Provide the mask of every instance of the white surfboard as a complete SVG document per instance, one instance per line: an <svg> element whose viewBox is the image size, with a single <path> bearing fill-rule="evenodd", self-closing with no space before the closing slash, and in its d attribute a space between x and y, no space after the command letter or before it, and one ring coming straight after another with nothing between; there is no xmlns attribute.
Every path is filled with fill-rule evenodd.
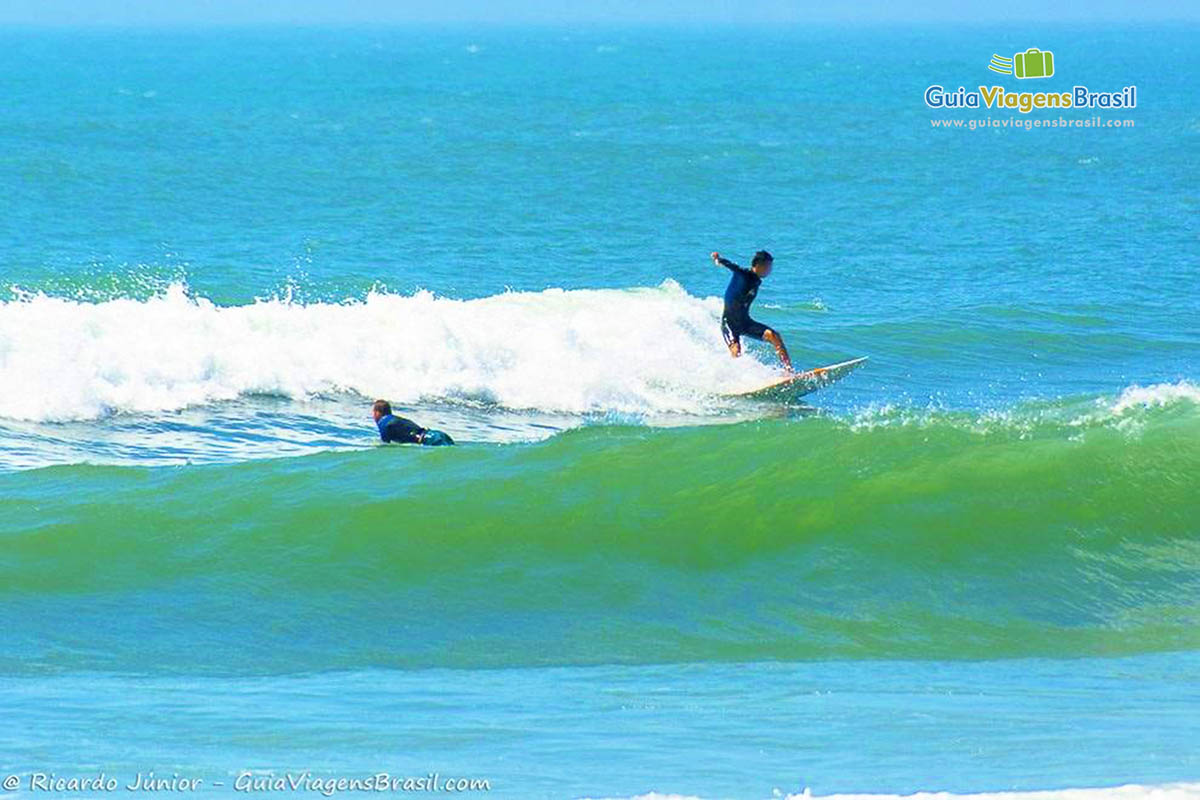
<svg viewBox="0 0 1200 800"><path fill-rule="evenodd" d="M727 395L731 397L761 401L787 402L803 396L826 386L842 378L866 362L868 357L860 357L835 364L811 369L791 375L754 390Z"/></svg>

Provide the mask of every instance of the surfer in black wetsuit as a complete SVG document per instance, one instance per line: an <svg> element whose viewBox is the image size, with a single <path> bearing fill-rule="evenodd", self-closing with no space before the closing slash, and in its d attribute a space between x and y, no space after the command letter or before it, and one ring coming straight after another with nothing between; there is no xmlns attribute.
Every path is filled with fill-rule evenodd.
<svg viewBox="0 0 1200 800"><path fill-rule="evenodd" d="M375 400L373 407L373 417L379 430L382 442L411 443L429 446L453 445L454 443L450 436L440 431L423 428L411 420L393 415L390 403L385 400Z"/></svg>
<svg viewBox="0 0 1200 800"><path fill-rule="evenodd" d="M785 369L790 373L794 372L788 353L781 336L777 332L750 317L749 308L755 299L762 280L770 274L774 259L768 251L760 250L753 256L751 269L747 269L721 257L716 251L711 254L714 263L730 270L733 274L724 295L724 309L722 317L722 334L733 358L740 356L742 351L740 337L744 335L760 340L765 340L774 346Z"/></svg>

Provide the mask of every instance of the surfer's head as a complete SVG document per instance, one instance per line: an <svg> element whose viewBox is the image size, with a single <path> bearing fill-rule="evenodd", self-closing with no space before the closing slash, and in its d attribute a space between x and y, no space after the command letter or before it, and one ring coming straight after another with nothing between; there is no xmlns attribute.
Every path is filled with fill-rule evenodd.
<svg viewBox="0 0 1200 800"><path fill-rule="evenodd" d="M751 264L751 268L759 277L764 278L770 274L773 264L773 257L768 251L760 250L753 257Z"/></svg>
<svg viewBox="0 0 1200 800"><path fill-rule="evenodd" d="M383 417L391 414L392 410L389 402L380 398L373 403L373 417L376 422Z"/></svg>

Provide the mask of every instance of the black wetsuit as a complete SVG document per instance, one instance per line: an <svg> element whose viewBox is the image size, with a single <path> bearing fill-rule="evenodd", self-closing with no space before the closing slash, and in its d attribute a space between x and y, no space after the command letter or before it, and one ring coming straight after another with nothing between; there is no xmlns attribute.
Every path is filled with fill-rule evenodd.
<svg viewBox="0 0 1200 800"><path fill-rule="evenodd" d="M732 276L724 295L724 309L722 317L722 333L728 346L740 342L740 336L745 335L755 339L762 340L768 327L750 317L749 312L750 306L756 298L761 279L756 273L724 258L720 258L719 263L731 271Z"/></svg>
<svg viewBox="0 0 1200 800"><path fill-rule="evenodd" d="M428 446L453 445L453 440L446 434L442 432L423 428L412 421L405 418L387 414L376 421L382 442L409 443L420 444Z"/></svg>

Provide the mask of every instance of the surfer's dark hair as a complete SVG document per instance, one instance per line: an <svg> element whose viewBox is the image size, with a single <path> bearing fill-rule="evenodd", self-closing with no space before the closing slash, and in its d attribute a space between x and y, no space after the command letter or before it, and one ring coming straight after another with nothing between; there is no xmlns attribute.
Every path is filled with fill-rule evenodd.
<svg viewBox="0 0 1200 800"><path fill-rule="evenodd" d="M373 410L379 412L384 415L388 415L392 413L392 410L389 402L380 398L373 403Z"/></svg>
<svg viewBox="0 0 1200 800"><path fill-rule="evenodd" d="M752 260L752 267L764 263L769 263L773 262L773 257L767 250L760 250L755 253Z"/></svg>

